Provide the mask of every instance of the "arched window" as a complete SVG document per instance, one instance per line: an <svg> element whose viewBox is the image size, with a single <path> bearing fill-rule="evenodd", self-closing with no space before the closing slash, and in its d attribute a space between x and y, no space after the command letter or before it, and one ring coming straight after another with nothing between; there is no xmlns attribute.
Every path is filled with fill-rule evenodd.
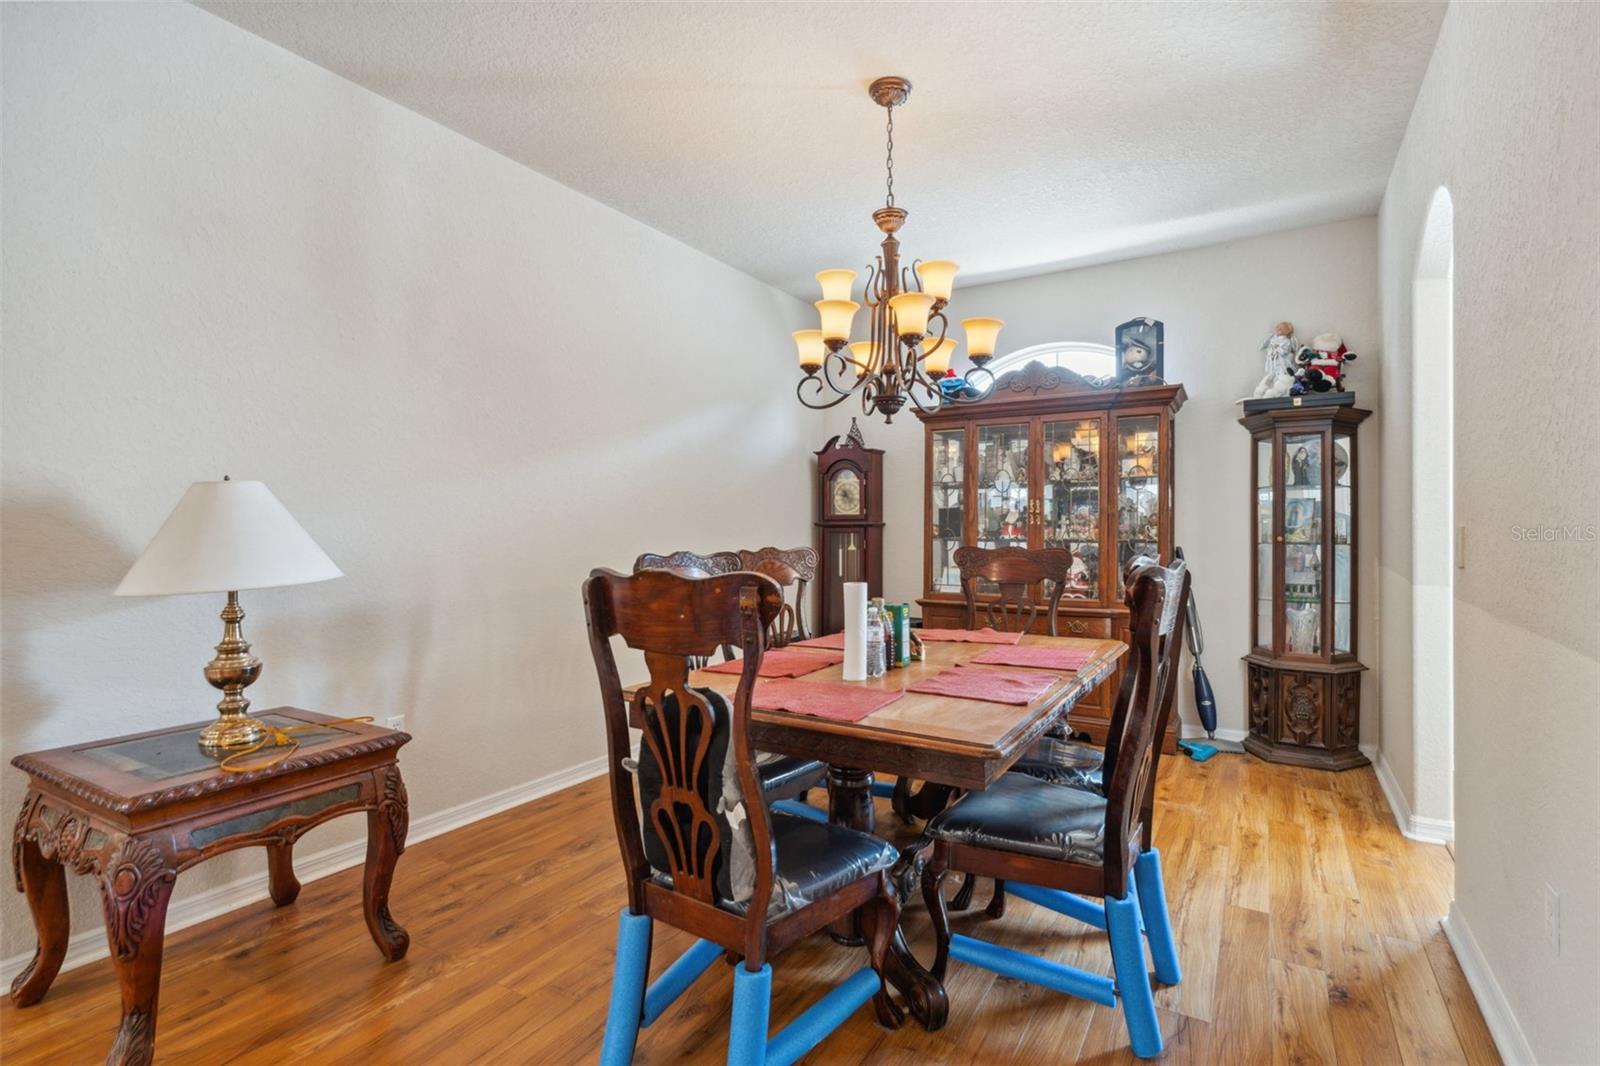
<svg viewBox="0 0 1600 1066"><path fill-rule="evenodd" d="M1053 342L1028 347L997 358L990 363L987 369L998 376L1036 361L1047 367L1064 367L1086 378L1107 379L1115 376L1116 370L1115 352L1112 346L1089 342Z"/></svg>

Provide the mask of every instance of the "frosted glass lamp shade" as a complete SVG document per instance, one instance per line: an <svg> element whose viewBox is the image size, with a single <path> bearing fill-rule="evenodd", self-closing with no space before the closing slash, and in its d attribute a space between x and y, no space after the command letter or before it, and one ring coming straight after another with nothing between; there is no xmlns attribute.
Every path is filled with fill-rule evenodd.
<svg viewBox="0 0 1600 1066"><path fill-rule="evenodd" d="M802 369L809 373L814 372L822 366L825 356L825 346L821 330L801 330L793 333L793 338L796 344L799 363Z"/></svg>
<svg viewBox="0 0 1600 1066"><path fill-rule="evenodd" d="M929 260L918 263L915 268L924 292L938 300L949 302L953 291L953 280L959 268L957 262L945 260Z"/></svg>
<svg viewBox="0 0 1600 1066"><path fill-rule="evenodd" d="M944 376L949 367L957 345L956 341L947 337L939 342L930 342L924 352L922 363L923 372L930 377L937 378Z"/></svg>
<svg viewBox="0 0 1600 1066"><path fill-rule="evenodd" d="M853 283L857 271L839 268L820 271L815 276L820 285L823 299L830 301L850 301Z"/></svg>
<svg viewBox="0 0 1600 1066"><path fill-rule="evenodd" d="M860 305L850 300L822 300L814 303L820 315L821 333L825 341L841 342L848 339L854 316Z"/></svg>
<svg viewBox="0 0 1600 1066"><path fill-rule="evenodd" d="M849 346L853 357L857 365L857 376L859 377L877 370L880 364L879 347L875 342L865 340L851 343Z"/></svg>
<svg viewBox="0 0 1600 1066"><path fill-rule="evenodd" d="M998 333L1005 323L1001 320L992 318L970 318L962 320L962 325L965 330L969 356L976 362L982 362L993 356L997 345Z"/></svg>
<svg viewBox="0 0 1600 1066"><path fill-rule="evenodd" d="M929 316L936 298L924 292L904 292L889 298L889 308L894 318L896 332L901 338L926 336Z"/></svg>
<svg viewBox="0 0 1600 1066"><path fill-rule="evenodd" d="M220 481L193 483L114 592L119 596L171 595L233 591L311 583L344 576L340 570L261 481Z"/></svg>

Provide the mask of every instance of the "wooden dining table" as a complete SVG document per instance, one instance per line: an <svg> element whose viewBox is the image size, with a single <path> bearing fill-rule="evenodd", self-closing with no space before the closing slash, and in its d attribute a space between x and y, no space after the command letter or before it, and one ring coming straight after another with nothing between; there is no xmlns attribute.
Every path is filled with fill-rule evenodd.
<svg viewBox="0 0 1600 1066"><path fill-rule="evenodd" d="M1087 650L1089 658L1075 671L1054 671L1061 679L1026 706L905 691L900 698L854 723L782 711L752 710L751 727L755 746L762 751L819 760L828 764L829 820L863 831L877 831L871 787L876 773L894 774L954 790L982 790L997 780L1052 724L1064 719L1073 706L1111 675L1128 646L1115 640L1024 635L1020 646ZM943 1026L949 1001L941 983L914 959L902 934L896 937L886 974L915 1017L929 1031ZM924 641L925 658L888 671L882 676L851 684L882 690L901 690L997 647L987 643ZM738 675L699 670L690 674L690 683L732 694L739 682ZM801 676L802 682L843 682L843 665L835 663ZM901 861L908 870L920 864L920 848L906 848ZM641 726L633 698L640 684L626 687L632 726Z"/></svg>

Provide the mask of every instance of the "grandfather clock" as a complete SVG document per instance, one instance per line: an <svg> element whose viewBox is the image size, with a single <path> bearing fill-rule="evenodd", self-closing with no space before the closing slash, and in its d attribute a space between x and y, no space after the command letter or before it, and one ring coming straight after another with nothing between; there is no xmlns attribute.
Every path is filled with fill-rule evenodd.
<svg viewBox="0 0 1600 1066"><path fill-rule="evenodd" d="M816 454L818 486L816 531L819 557L820 634L840 632L844 625L842 584L847 581L867 581L870 596L882 596L882 541L883 519L882 471L883 450L867 448L854 418L845 436L835 436Z"/></svg>

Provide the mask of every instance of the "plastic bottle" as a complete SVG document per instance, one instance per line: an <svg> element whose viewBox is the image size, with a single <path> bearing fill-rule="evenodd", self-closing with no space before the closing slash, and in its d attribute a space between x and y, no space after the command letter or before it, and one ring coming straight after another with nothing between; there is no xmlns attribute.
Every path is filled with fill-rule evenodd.
<svg viewBox="0 0 1600 1066"><path fill-rule="evenodd" d="M886 672L884 631L881 615L877 603L868 605L866 631L866 673L869 678L881 676Z"/></svg>

